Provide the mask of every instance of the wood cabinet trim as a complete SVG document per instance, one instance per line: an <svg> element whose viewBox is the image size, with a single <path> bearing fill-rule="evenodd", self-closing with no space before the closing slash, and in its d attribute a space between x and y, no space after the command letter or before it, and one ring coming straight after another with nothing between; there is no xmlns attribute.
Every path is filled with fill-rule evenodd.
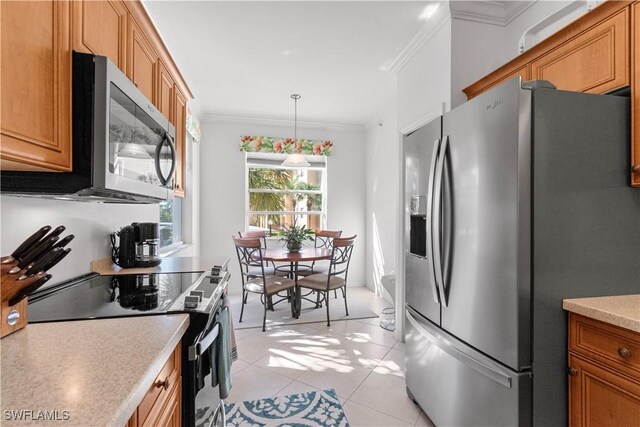
<svg viewBox="0 0 640 427"><path fill-rule="evenodd" d="M631 183L633 186L640 187L640 63L640 1L638 1L632 6L631 17L631 74L633 78L631 86L632 121L631 138Z"/></svg>
<svg viewBox="0 0 640 427"><path fill-rule="evenodd" d="M175 104L174 108L176 133L176 152L178 157L178 161L175 173L175 184L174 193L175 197L185 197L186 188L185 190L186 181L186 110L187 100L176 85L174 90L175 94Z"/></svg>
<svg viewBox="0 0 640 427"><path fill-rule="evenodd" d="M610 0L603 3L590 12L582 16L554 34L543 40L521 55L508 62L496 70L465 88L463 92L469 97L476 94L496 80L507 75L546 54L556 47L574 38L587 31L595 25L620 11L634 2L633 0L617 1Z"/></svg>
<svg viewBox="0 0 640 427"><path fill-rule="evenodd" d="M141 1L127 0L124 3L134 20L155 46L159 46L158 53L159 58L163 61L182 93L187 95L188 99L193 99L193 95L185 80L170 54L168 49L157 29Z"/></svg>

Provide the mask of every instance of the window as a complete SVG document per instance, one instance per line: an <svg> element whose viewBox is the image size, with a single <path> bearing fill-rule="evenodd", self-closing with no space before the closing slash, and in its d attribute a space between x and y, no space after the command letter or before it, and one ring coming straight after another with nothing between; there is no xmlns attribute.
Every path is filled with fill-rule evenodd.
<svg viewBox="0 0 640 427"><path fill-rule="evenodd" d="M172 200L167 200L160 202L160 221L159 225L160 245L161 248L174 244L182 242L182 199L176 198Z"/></svg>
<svg viewBox="0 0 640 427"><path fill-rule="evenodd" d="M278 155L276 160L272 160L277 156L252 154L247 154L246 163L246 230L264 230L276 235L284 225L305 225L309 228L325 228L326 220L326 162L325 157L307 156L311 166L306 168L293 168L281 166L282 159Z"/></svg>

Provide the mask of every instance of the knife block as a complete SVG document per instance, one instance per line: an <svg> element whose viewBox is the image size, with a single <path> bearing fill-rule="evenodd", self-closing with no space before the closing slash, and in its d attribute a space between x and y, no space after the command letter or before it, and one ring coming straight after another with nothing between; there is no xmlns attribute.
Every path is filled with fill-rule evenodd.
<svg viewBox="0 0 640 427"><path fill-rule="evenodd" d="M1 301L0 312L0 339L27 326L27 312L28 298L24 298L23 300L12 306L10 306L8 300Z"/></svg>

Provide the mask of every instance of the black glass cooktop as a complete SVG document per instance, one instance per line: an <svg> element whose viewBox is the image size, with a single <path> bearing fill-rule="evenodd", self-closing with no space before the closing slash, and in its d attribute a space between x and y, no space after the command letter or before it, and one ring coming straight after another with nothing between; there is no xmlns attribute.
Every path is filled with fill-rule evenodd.
<svg viewBox="0 0 640 427"><path fill-rule="evenodd" d="M29 322L57 321L158 314L173 312L184 312L184 292L205 276L202 272L190 273L109 276L89 275L51 287L30 297L28 309ZM205 292L205 297L210 297L218 286L203 279L197 288Z"/></svg>

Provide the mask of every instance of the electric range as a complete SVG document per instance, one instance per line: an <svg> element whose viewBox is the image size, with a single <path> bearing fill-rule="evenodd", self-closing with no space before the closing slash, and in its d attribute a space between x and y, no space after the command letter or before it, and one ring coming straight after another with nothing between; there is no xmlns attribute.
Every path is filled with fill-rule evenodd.
<svg viewBox="0 0 640 427"><path fill-rule="evenodd" d="M214 363L208 350L215 342L219 332L215 321L226 296L224 292L230 276L228 270L228 258L213 259L212 270L180 273L160 273L105 276L94 273L84 275L38 291L29 297L28 317L30 323L52 322L183 313L190 314L190 324L182 339L182 425L187 426L203 426L224 425L224 406L219 397L218 388L212 385L210 367Z"/></svg>

